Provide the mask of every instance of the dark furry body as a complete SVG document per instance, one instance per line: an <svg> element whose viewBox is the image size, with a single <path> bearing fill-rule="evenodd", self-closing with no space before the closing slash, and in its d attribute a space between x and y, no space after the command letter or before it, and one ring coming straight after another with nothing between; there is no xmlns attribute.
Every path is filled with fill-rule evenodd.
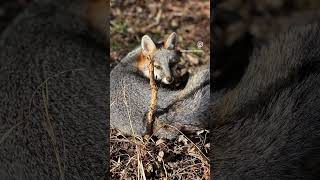
<svg viewBox="0 0 320 180"><path fill-rule="evenodd" d="M53 5L48 5L33 4L11 24L1 37L0 48L0 162L0 179L106 179L108 170L108 119L108 82L106 58L106 48L99 42L105 38L94 37L90 28L77 16Z"/></svg>
<svg viewBox="0 0 320 180"><path fill-rule="evenodd" d="M216 96L212 93L211 119L212 133L211 141L212 145L211 156L211 166L214 179L319 179L320 165L320 40L320 27L318 23L311 24L294 27L276 37L267 44L259 49L255 49L240 81L235 84L231 90L224 90L223 95ZM211 86L214 87L214 81Z"/></svg>

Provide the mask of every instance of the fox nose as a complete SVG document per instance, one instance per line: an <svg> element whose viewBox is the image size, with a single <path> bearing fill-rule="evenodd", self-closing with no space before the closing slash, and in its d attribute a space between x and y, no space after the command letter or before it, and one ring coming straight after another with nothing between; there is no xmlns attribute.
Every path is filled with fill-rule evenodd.
<svg viewBox="0 0 320 180"><path fill-rule="evenodd" d="M166 80L170 83L172 83L174 79L171 77L166 77Z"/></svg>

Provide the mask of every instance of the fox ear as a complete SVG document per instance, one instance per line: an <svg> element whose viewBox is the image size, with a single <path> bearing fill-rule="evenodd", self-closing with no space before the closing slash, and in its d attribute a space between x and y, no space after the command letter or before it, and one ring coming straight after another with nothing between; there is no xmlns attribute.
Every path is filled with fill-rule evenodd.
<svg viewBox="0 0 320 180"><path fill-rule="evenodd" d="M144 54L150 54L156 50L156 46L152 40L148 35L145 35L142 37L141 46Z"/></svg>
<svg viewBox="0 0 320 180"><path fill-rule="evenodd" d="M177 36L175 32L173 32L167 39L164 44L164 48L170 50L174 50L176 46Z"/></svg>

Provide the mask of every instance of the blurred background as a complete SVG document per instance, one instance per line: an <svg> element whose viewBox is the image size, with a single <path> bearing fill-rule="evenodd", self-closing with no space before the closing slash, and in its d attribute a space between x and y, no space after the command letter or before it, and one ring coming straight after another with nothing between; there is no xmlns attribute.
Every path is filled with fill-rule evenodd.
<svg viewBox="0 0 320 180"><path fill-rule="evenodd" d="M0 33L2 32L15 16L25 8L31 0L1 0L0 3Z"/></svg>
<svg viewBox="0 0 320 180"><path fill-rule="evenodd" d="M209 63L210 55L210 0L201 0L197 1L191 0L178 0L174 1L166 0L124 0L120 1L116 0L111 0L111 20L110 25L111 63L112 67L124 57L129 52L139 45L143 35L147 34L156 42L165 38L174 31L178 34L178 41L177 46L181 49L190 49L188 50L199 49L197 43L202 41L203 45L201 48L205 53L184 53L183 55L181 64L185 66L187 71L191 73L195 71L194 67Z"/></svg>
<svg viewBox="0 0 320 180"><path fill-rule="evenodd" d="M215 74L219 75L214 79L216 89L224 87L232 88L241 78L253 49L253 47L258 47L265 43L274 35L286 29L291 25L302 23L313 20L320 17L320 0L225 0L221 1L217 1L216 16L213 20L212 32L214 57L215 61L212 62ZM220 73L224 76L219 76Z"/></svg>

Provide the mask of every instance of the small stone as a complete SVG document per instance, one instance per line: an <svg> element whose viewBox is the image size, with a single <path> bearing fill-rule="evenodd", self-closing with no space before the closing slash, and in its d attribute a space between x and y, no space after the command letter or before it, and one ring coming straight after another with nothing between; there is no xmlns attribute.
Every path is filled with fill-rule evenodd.
<svg viewBox="0 0 320 180"><path fill-rule="evenodd" d="M170 26L171 24L171 27L175 28L179 26L178 21L174 20L172 20Z"/></svg>

